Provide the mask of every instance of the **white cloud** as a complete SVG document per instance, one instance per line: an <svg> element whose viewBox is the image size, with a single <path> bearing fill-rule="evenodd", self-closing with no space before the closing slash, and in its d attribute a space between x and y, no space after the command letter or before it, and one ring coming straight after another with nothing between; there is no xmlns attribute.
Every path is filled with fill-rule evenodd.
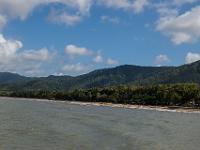
<svg viewBox="0 0 200 150"><path fill-rule="evenodd" d="M184 4L197 2L199 0L173 0L173 3L176 5L183 5Z"/></svg>
<svg viewBox="0 0 200 150"><path fill-rule="evenodd" d="M0 13L5 15L11 18L15 18L18 17L23 20L28 16L28 15L36 6L41 4L45 2L44 1L34 0L29 0L28 4L26 0L14 0L16 1L10 0L1 0L0 3Z"/></svg>
<svg viewBox="0 0 200 150"><path fill-rule="evenodd" d="M3 63L9 61L14 57L15 57L15 55L18 49L22 48L22 46L23 46L21 42L16 40L6 40L2 34L0 34L0 62Z"/></svg>
<svg viewBox="0 0 200 150"><path fill-rule="evenodd" d="M41 72L41 66L49 60L51 55L50 55L48 50L44 48L45 49L35 50L24 50L22 51L21 49L23 46L22 42L17 40L12 40L6 39L1 33L0 36L0 70L2 71L6 71L13 72L22 73L26 75L38 75L37 73Z"/></svg>
<svg viewBox="0 0 200 150"><path fill-rule="evenodd" d="M89 66L79 63L75 64L67 64L62 68L62 72L63 71L68 74L69 74L84 73L89 70Z"/></svg>
<svg viewBox="0 0 200 150"><path fill-rule="evenodd" d="M120 9L118 8L122 9L120 8L125 9L130 9L132 5L132 3L128 0L99 0L98 2L103 5L107 6L108 7L112 7Z"/></svg>
<svg viewBox="0 0 200 150"><path fill-rule="evenodd" d="M156 56L155 60L155 64L159 66L160 66L169 62L170 62L170 60L168 56L166 55L161 54L161 55Z"/></svg>
<svg viewBox="0 0 200 150"><path fill-rule="evenodd" d="M169 8L167 9L175 8L179 8L183 6L184 5L195 4L193 3L200 1L198 0L160 0L162 1L157 2L159 1L155 1L153 2L152 0L150 4L152 4L150 5L154 7L152 8Z"/></svg>
<svg viewBox="0 0 200 150"><path fill-rule="evenodd" d="M161 17L159 21L157 23L157 30L164 33L165 34L170 37L172 41L176 44L189 43L193 42L199 39L200 37L200 6L198 6L196 7L191 9L191 10L184 13L180 15L169 16Z"/></svg>
<svg viewBox="0 0 200 150"><path fill-rule="evenodd" d="M26 18L35 8L39 6L44 5L55 3L59 3L67 6L73 8L77 9L79 13L83 14L88 13L89 10L92 3L92 0L29 0L27 4L27 0L14 0L16 1L10 0L1 0L0 3L0 13L6 14L7 15L11 17L20 17L22 20Z"/></svg>
<svg viewBox="0 0 200 150"><path fill-rule="evenodd" d="M68 26L72 26L80 22L81 22L82 18L82 16L76 14L74 15L67 13L69 12L64 12L60 13L55 11L52 11L48 17L48 20L52 21L50 22L60 23L64 24Z"/></svg>
<svg viewBox="0 0 200 150"><path fill-rule="evenodd" d="M145 7L149 5L149 4L148 0L135 0L133 4L133 8L136 13L139 13L143 11Z"/></svg>
<svg viewBox="0 0 200 150"><path fill-rule="evenodd" d="M191 52L187 53L185 60L186 63L189 64L200 60L200 53L194 53Z"/></svg>
<svg viewBox="0 0 200 150"><path fill-rule="evenodd" d="M104 61L103 57L99 51L97 54L93 59L94 62L97 63L102 63Z"/></svg>
<svg viewBox="0 0 200 150"><path fill-rule="evenodd" d="M118 65L120 63L118 61L110 58L107 59L107 64L110 65Z"/></svg>
<svg viewBox="0 0 200 150"><path fill-rule="evenodd" d="M141 12L147 7L152 8L152 6L157 5L162 6L167 8L173 6L177 6L177 7L181 5L190 3L191 4L198 1L199 0L165 0L157 2L156 2L149 0L28 0L28 4L26 0L0 0L0 27L3 27L10 20L15 19L19 19L24 20L36 9L41 6L47 6L51 4L59 4L63 5L63 8L61 9L57 7L52 6L55 12L53 13L51 12L48 18L53 22L60 23L62 23L66 25L74 25L78 23L83 20L84 17L89 16L90 11L91 7L99 4L106 7L111 8L127 10L132 11L136 13L140 13ZM109 20L111 21L118 22L116 18L110 18ZM171 10L173 9L168 9Z"/></svg>
<svg viewBox="0 0 200 150"><path fill-rule="evenodd" d="M42 49L35 51L37 50L29 50L25 51L21 54L22 58L27 59L25 60L40 61L45 61L49 60L51 56L50 55L48 49L44 48Z"/></svg>
<svg viewBox="0 0 200 150"><path fill-rule="evenodd" d="M57 72L52 75L57 76L64 76L64 74L62 72L58 73Z"/></svg>
<svg viewBox="0 0 200 150"><path fill-rule="evenodd" d="M119 9L130 10L136 12L134 13L138 13L142 11L143 11L143 9L147 6L148 6L149 3L148 0L98 0L98 3L102 5L106 5L105 6Z"/></svg>
<svg viewBox="0 0 200 150"><path fill-rule="evenodd" d="M6 25L7 21L6 17L0 14L0 29L1 29Z"/></svg>
<svg viewBox="0 0 200 150"><path fill-rule="evenodd" d="M178 11L177 9L173 8L169 8L165 6L161 6L163 5L157 7L157 11L161 17L169 17L167 18L177 16L179 12Z"/></svg>
<svg viewBox="0 0 200 150"><path fill-rule="evenodd" d="M87 56L93 54L91 53L93 52L88 49L83 47L79 47L75 45L67 45L65 49L66 54L67 54L73 57L74 56Z"/></svg>
<svg viewBox="0 0 200 150"><path fill-rule="evenodd" d="M84 16L88 14L91 6L92 4L92 0L29 0L27 3L27 0L0 0L0 26L2 23L2 16L4 16L4 22L3 26L5 23L5 18L7 18L7 20L14 19L18 18L22 20L26 19L33 10L40 6L45 6L49 4L58 3L63 5L66 7L63 13L62 13L55 15L59 18L56 21L56 22L60 20L62 22L60 23L65 23L66 25L70 25L73 23L67 23L70 22L77 23L77 19L75 16L83 17ZM67 10L73 10L71 9L75 10L73 12L77 15L69 15L67 12ZM70 9L67 8L71 7L70 8ZM56 18L52 19L55 20L55 19Z"/></svg>

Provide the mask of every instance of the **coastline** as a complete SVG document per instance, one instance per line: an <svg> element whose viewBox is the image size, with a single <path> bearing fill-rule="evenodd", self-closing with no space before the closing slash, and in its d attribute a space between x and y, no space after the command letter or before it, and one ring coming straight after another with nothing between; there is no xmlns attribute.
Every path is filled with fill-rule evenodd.
<svg viewBox="0 0 200 150"><path fill-rule="evenodd" d="M145 110L157 111L164 112L170 112L187 113L199 113L200 115L200 109L191 108L185 107L178 107L174 108L165 106L152 106L138 105L122 104L105 103L97 102L70 102L68 103L77 105L86 106L101 106L105 107L120 108L130 109Z"/></svg>
<svg viewBox="0 0 200 150"><path fill-rule="evenodd" d="M12 100L15 99L15 100L30 101L46 102L63 103L75 105L88 106L106 107L119 108L131 109L142 110L158 111L163 112L170 112L187 113L196 113L200 114L200 109L198 109L187 107L177 107L159 106L150 106L140 105L122 104L117 104L101 102L88 102L72 101L54 100L43 99L25 98L9 97L0 97L0 99L1 101L1 98L4 98Z"/></svg>

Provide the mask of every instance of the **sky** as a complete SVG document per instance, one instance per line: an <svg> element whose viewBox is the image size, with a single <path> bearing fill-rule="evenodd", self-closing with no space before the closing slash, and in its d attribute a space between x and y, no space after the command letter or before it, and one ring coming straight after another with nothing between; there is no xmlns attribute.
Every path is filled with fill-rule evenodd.
<svg viewBox="0 0 200 150"><path fill-rule="evenodd" d="M89 72L96 69L112 67L126 64L146 66L177 66L194 62L200 60L200 0L14 0L0 0L0 71L17 73L27 76L69 75L75 76Z"/></svg>

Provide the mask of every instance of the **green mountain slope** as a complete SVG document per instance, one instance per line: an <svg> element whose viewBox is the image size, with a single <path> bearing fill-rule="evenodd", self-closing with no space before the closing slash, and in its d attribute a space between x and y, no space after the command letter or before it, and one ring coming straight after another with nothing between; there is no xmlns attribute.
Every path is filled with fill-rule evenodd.
<svg viewBox="0 0 200 150"><path fill-rule="evenodd" d="M101 87L118 85L123 84L139 84L146 85L157 84L180 83L190 83L192 82L200 84L200 62L196 62L191 64L177 67L145 67L129 65L120 66L115 68L97 70L89 73L75 77L67 76L53 76L37 78L30 78L18 75L19 74L5 73L0 73L0 89L15 90L19 89L20 90L71 90L77 88L84 88Z"/></svg>

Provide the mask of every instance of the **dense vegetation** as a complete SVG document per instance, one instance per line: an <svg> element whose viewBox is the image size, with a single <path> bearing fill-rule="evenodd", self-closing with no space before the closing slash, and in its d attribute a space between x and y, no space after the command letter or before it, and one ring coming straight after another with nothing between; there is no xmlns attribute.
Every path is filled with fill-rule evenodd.
<svg viewBox="0 0 200 150"><path fill-rule="evenodd" d="M200 84L200 62L196 62L191 64L177 67L145 67L129 65L120 66L115 68L106 69L98 70L79 76L74 77L68 76L53 76L37 78L35 77L29 78L31 77L26 77L15 74L9 73L0 73L0 90L6 90L15 91L16 89L25 90L34 90L57 91L66 91L73 90L79 88L87 89L90 88L101 88L110 86L127 85L139 85L137 86L143 85L147 86L152 85L166 84L183 83L196 83Z"/></svg>
<svg viewBox="0 0 200 150"><path fill-rule="evenodd" d="M148 105L171 106L179 106L196 107L200 107L200 88L198 84L170 84L168 85L143 86L116 86L104 88L79 89L71 91L65 92L37 90L38 91L30 91L28 90L24 91L6 92L0 93L4 96L22 97L27 98L42 98L47 99L75 101L92 102L105 102L114 103L127 104Z"/></svg>
<svg viewBox="0 0 200 150"><path fill-rule="evenodd" d="M78 101L101 102L108 102L126 104L153 105L182 106L200 107L200 61L190 64L177 67L144 67L129 65L120 66L115 68L105 69L93 71L93 72L75 77L67 76L53 76L37 78L38 77L26 77L11 73L0 73L0 96L9 96L31 98L40 98L61 100Z"/></svg>

